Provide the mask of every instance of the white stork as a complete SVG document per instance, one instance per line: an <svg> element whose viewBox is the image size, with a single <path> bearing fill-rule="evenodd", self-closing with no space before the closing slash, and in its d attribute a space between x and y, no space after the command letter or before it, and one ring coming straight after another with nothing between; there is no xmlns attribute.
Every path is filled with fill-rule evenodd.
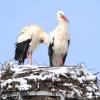
<svg viewBox="0 0 100 100"><path fill-rule="evenodd" d="M63 11L58 11L57 14L58 21L59 23L57 27L56 27L54 31L53 31L48 35L50 35L49 38L50 36L50 41L48 49L48 53L49 57L50 66L63 66L65 62L66 57L67 55L70 42L70 38L68 30L68 26L69 20L68 22L67 16L66 18Z"/></svg>
<svg viewBox="0 0 100 100"><path fill-rule="evenodd" d="M32 51L33 53L35 49L36 49L39 44L45 42L46 38L46 33L42 30L43 29L36 25L29 25L31 26L24 27L20 33L17 40L16 45L15 51L15 55L14 59L18 61L19 64L23 64L25 59L28 58L29 64L32 64Z"/></svg>

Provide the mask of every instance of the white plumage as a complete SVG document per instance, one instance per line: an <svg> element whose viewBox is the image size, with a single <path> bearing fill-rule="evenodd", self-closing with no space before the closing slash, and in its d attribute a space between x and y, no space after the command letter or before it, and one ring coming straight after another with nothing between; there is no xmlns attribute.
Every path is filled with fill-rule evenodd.
<svg viewBox="0 0 100 100"><path fill-rule="evenodd" d="M21 31L17 39L16 47L15 52L15 60L17 60L19 64L25 63L24 62L24 61L27 57L28 59L30 64L32 64L32 52L34 52L34 51L40 43L45 42L46 38L46 34L43 29L36 25L29 25L31 26L24 27Z"/></svg>
<svg viewBox="0 0 100 100"><path fill-rule="evenodd" d="M50 63L50 66L60 66L64 65L65 61L68 51L69 44L70 40L70 38L68 30L68 25L69 21L68 20L65 16L63 12L64 11L59 11L57 12L57 16L59 23L57 27L56 27L54 31L53 31L49 34L50 40L49 48L48 51Z"/></svg>

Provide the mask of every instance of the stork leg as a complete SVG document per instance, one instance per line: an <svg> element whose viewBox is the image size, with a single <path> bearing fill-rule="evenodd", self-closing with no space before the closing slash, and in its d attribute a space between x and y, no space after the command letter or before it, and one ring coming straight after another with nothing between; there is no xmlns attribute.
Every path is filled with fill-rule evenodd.
<svg viewBox="0 0 100 100"><path fill-rule="evenodd" d="M60 66L63 66L63 58L61 58Z"/></svg>
<svg viewBox="0 0 100 100"><path fill-rule="evenodd" d="M65 62L67 54L67 53L63 55L62 56L61 66L63 66Z"/></svg>
<svg viewBox="0 0 100 100"><path fill-rule="evenodd" d="M30 65L31 64L32 66L32 52L28 52L27 55L27 57Z"/></svg>

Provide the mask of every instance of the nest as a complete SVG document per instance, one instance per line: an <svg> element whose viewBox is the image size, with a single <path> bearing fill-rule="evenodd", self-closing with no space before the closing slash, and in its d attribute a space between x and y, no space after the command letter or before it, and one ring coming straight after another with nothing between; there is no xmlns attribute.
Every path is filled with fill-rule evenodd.
<svg viewBox="0 0 100 100"><path fill-rule="evenodd" d="M87 72L85 65L81 64L82 65L73 66L55 67L42 67L41 65L41 68L37 66L37 69L36 66L23 65L19 66L13 64L9 62L5 65L5 69L0 72L1 86L0 84L1 90L1 96L10 92L10 93L19 92L35 91L49 91L54 93L58 92L62 94L65 98L65 100L70 100L74 98L74 99L75 100L75 98L79 98L76 100L84 100L84 98L87 100L92 100L92 99L96 100L100 100L97 98L100 98L100 90L99 81L96 75L91 74L88 70ZM43 99L45 100L49 100L50 99ZM56 99L56 100L60 100L58 99L60 98ZM51 99L51 100L55 100L55 99Z"/></svg>

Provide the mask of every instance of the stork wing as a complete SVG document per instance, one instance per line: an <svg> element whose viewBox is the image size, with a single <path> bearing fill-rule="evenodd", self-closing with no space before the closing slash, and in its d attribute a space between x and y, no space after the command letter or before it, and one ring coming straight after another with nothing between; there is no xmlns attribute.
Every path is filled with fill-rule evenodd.
<svg viewBox="0 0 100 100"><path fill-rule="evenodd" d="M26 26L28 27L24 27L21 31L17 39L17 43L19 43L27 40L32 38L32 31L30 26Z"/></svg>
<svg viewBox="0 0 100 100"><path fill-rule="evenodd" d="M52 63L53 55L53 51L54 53L53 49L54 43L54 37L52 43L49 44L48 51L49 58L50 64L50 66L53 66L53 61Z"/></svg>
<svg viewBox="0 0 100 100"><path fill-rule="evenodd" d="M71 33L67 32L67 37L68 41L67 39L68 44L66 45L68 45L67 48L68 49L71 41L70 38L70 34Z"/></svg>

